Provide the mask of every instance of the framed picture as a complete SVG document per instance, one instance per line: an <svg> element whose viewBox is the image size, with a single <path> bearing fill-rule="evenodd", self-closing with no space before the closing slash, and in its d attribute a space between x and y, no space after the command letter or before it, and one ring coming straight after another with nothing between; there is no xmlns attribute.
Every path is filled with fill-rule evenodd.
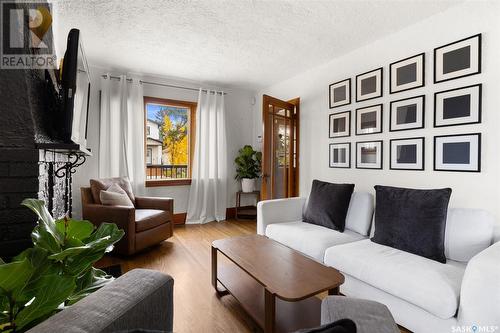
<svg viewBox="0 0 500 333"><path fill-rule="evenodd" d="M394 139L390 141L390 169L395 170L424 170L425 163L424 162L424 151L425 141L424 137L418 137L416 138Z"/></svg>
<svg viewBox="0 0 500 333"><path fill-rule="evenodd" d="M425 78L424 74L425 62L425 52L420 54L416 55L390 64L389 74L390 90L391 94L425 86Z"/></svg>
<svg viewBox="0 0 500 333"><path fill-rule="evenodd" d="M330 83L329 90L329 107L330 109L341 106L347 105L351 103L351 78L331 84Z"/></svg>
<svg viewBox="0 0 500 333"><path fill-rule="evenodd" d="M474 133L472 134L437 136L434 137L434 171L451 171L474 172L480 172L481 166L481 133Z"/></svg>
<svg viewBox="0 0 500 333"><path fill-rule="evenodd" d="M380 133L382 132L382 116L383 108L382 104L356 109L356 135L362 135Z"/></svg>
<svg viewBox="0 0 500 333"><path fill-rule="evenodd" d="M440 127L479 123L481 122L481 103L482 85L480 84L443 91L435 93L434 98L434 127Z"/></svg>
<svg viewBox="0 0 500 333"><path fill-rule="evenodd" d="M351 153L350 151L351 143L333 143L329 145L329 168L351 168Z"/></svg>
<svg viewBox="0 0 500 333"><path fill-rule="evenodd" d="M383 141L367 141L363 142L356 142L356 168L361 169L382 169L382 161Z"/></svg>
<svg viewBox="0 0 500 333"><path fill-rule="evenodd" d="M346 137L350 136L350 119L351 111L347 111L342 113L330 114L329 117L329 138L333 138Z"/></svg>
<svg viewBox="0 0 500 333"><path fill-rule="evenodd" d="M356 102L358 102L380 97L382 97L383 91L383 68L378 68L378 69L367 72L356 76Z"/></svg>
<svg viewBox="0 0 500 333"><path fill-rule="evenodd" d="M481 73L481 33L446 45L434 49L434 83L443 82L449 80Z"/></svg>
<svg viewBox="0 0 500 333"><path fill-rule="evenodd" d="M390 127L389 131L400 131L424 128L425 124L425 95L418 96L390 102L390 111L389 118Z"/></svg>

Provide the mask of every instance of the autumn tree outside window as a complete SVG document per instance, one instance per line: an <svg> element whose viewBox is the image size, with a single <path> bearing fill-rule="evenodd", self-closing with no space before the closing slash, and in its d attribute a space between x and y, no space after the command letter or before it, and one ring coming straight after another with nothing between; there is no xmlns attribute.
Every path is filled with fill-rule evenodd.
<svg viewBox="0 0 500 333"><path fill-rule="evenodd" d="M156 186L183 185L190 184L191 170L191 164L194 146L196 103L192 102L174 100L148 97L144 97L145 119L146 186Z"/></svg>

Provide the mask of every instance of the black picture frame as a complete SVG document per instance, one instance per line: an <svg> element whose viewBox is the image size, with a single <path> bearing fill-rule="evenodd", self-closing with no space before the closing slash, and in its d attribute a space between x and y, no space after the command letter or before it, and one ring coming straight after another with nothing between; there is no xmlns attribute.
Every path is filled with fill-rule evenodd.
<svg viewBox="0 0 500 333"><path fill-rule="evenodd" d="M329 146L329 168L333 168L350 169L351 167L351 153L352 155L351 148L351 143L349 142L344 142L340 143L330 143ZM332 166L333 163L332 158L331 149L332 151L332 146L339 146L342 145L346 145L348 146L348 150L347 159L348 166Z"/></svg>
<svg viewBox="0 0 500 333"><path fill-rule="evenodd" d="M389 132L393 132L404 131L421 129L425 128L425 121L426 105L425 107L426 100L425 95L417 95L419 96L408 97L410 98L405 98L393 101L390 102L389 113ZM410 100L414 100L412 99L421 99L422 103L421 116L421 124L414 127L405 128L401 129L395 129L393 126L393 105L396 103L402 102Z"/></svg>
<svg viewBox="0 0 500 333"><path fill-rule="evenodd" d="M355 164L356 162L355 168L358 169L378 170L382 170L383 168L383 140L372 140L368 141L362 141L356 142L355 158ZM380 144L380 166L376 167L367 167L359 166L358 151L358 146L361 144L366 144L369 143L375 143Z"/></svg>
<svg viewBox="0 0 500 333"><path fill-rule="evenodd" d="M434 93L434 116L433 125L435 128L444 127L465 125L474 124L478 124L482 122L482 83L462 87L445 90ZM438 108L437 101L438 95L440 95L451 92L456 91L464 90L478 87L478 93L477 100L478 98L477 113L477 120L468 121L464 121L450 124L438 124L437 116L439 107ZM472 104L471 107L472 109ZM467 117L462 117L465 118Z"/></svg>
<svg viewBox="0 0 500 333"><path fill-rule="evenodd" d="M422 52L422 53L402 59L398 61L391 63L389 67L389 94L393 94L414 89L417 89L425 86L425 52ZM421 74L421 83L418 85L407 88L396 90L394 90L393 85L393 80L392 82L393 76L392 72L393 67L402 62L403 62L416 58L418 63L418 58L422 57Z"/></svg>
<svg viewBox="0 0 500 333"><path fill-rule="evenodd" d="M482 134L478 132L476 133L456 134L446 135L434 136L434 143L433 170L436 171L460 172L464 172L481 173L481 162L482 156L481 152L482 148ZM437 160L438 156L437 151L438 145L437 140L440 138L461 137L466 136L477 136L477 168L472 170L462 169L441 169L437 167Z"/></svg>
<svg viewBox="0 0 500 333"><path fill-rule="evenodd" d="M433 53L434 59L434 83L439 83L461 78L479 74L481 73L482 59L482 35L483 34L479 33L453 42L435 48ZM476 64L477 70L462 75L458 74L456 76L452 76L448 78L442 79L438 79L438 62L437 60L438 56L437 54L439 50L452 46L456 44L477 38L478 39L477 46L478 47L477 54Z"/></svg>
<svg viewBox="0 0 500 333"><path fill-rule="evenodd" d="M349 78L339 81L338 81L329 85L329 109L331 109L351 104L352 96L351 83L351 78ZM348 95L348 98L345 103L334 105L334 99L332 96L332 86L338 85L339 84L344 82L348 83L347 84L347 86L346 91Z"/></svg>
<svg viewBox="0 0 500 333"><path fill-rule="evenodd" d="M355 112L355 134L356 136L367 135L378 134L383 132L383 105L382 103L380 104L376 104L356 109ZM376 131L377 132L364 133L360 133L360 131L358 128L358 117L358 113L363 110L373 108L375 107L380 107L379 111L380 115L379 119L377 121L379 122L380 126L380 130Z"/></svg>
<svg viewBox="0 0 500 333"><path fill-rule="evenodd" d="M335 113L329 114L329 138L333 139L346 137L350 137L351 135L351 111L343 111L345 112ZM332 136L332 118L335 117L340 116L342 115L347 115L348 120L346 122L346 127L348 134L344 135L334 136Z"/></svg>
<svg viewBox="0 0 500 333"><path fill-rule="evenodd" d="M424 171L425 169L425 137L407 137L409 138L405 138L391 139L389 143L389 169L392 170L418 171ZM422 149L421 154L421 161L422 165L421 168L406 168L394 167L393 164L393 151L392 144L393 142L402 141L407 141L410 140L417 140L421 141L421 145Z"/></svg>
<svg viewBox="0 0 500 333"><path fill-rule="evenodd" d="M382 97L383 95L383 67L382 67L372 70L356 75L356 89L355 87L356 102L366 101ZM360 85L359 78L368 74L377 72L380 71L380 77L379 81L380 87L380 92L378 95L367 98L359 98L358 93L358 88Z"/></svg>

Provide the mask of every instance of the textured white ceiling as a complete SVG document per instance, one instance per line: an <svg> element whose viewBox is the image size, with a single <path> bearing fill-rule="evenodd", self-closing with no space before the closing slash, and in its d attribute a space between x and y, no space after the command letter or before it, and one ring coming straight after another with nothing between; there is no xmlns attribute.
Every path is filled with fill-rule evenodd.
<svg viewBox="0 0 500 333"><path fill-rule="evenodd" d="M245 0L207 1L84 0L59 0L54 3L55 20L54 25L58 54L63 52L68 31L74 27L81 30L89 64L115 70L182 78L211 84L256 88L269 85L326 62L347 52L444 10L458 2L454 0L381 0L361 1L351 0L313 1L253 1Z"/></svg>

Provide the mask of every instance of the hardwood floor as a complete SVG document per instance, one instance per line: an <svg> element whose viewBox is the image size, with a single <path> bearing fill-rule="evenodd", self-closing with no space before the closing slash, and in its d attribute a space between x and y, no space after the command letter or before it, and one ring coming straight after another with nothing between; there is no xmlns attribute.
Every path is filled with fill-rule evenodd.
<svg viewBox="0 0 500 333"><path fill-rule="evenodd" d="M256 221L231 220L218 223L214 222L203 225L188 225L176 226L174 230L174 236L168 240L144 253L129 257L106 257L99 262L99 266L106 266L116 264L121 264L123 272L138 268L154 269L170 275L174 278L174 332L183 333L196 332L211 333L262 332L255 322L247 315L235 299L229 295L218 299L210 282L211 264L211 242L217 239L256 233ZM402 329L403 333L408 332Z"/></svg>

